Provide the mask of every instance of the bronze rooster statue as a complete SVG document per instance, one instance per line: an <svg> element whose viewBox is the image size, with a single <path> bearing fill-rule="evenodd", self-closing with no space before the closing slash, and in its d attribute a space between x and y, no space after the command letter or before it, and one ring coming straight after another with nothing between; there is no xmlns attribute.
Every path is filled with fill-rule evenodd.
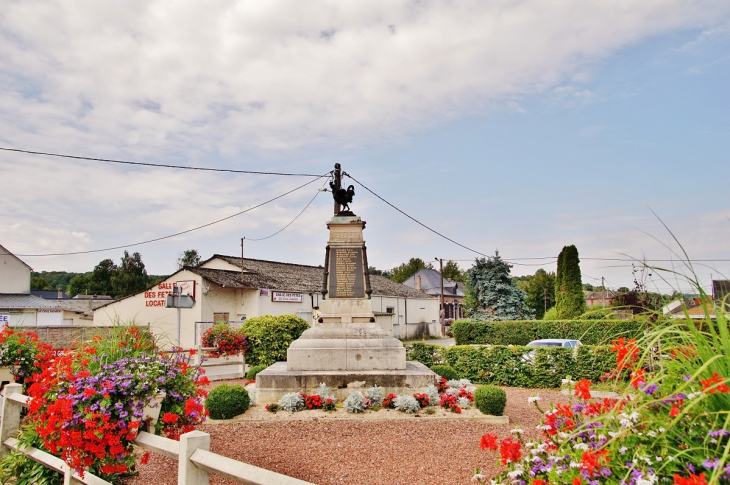
<svg viewBox="0 0 730 485"><path fill-rule="evenodd" d="M330 182L330 187L331 187L334 200L342 206L341 212L350 211L349 203L351 203L355 194L354 186L350 185L346 190L343 188L339 188L332 182Z"/></svg>

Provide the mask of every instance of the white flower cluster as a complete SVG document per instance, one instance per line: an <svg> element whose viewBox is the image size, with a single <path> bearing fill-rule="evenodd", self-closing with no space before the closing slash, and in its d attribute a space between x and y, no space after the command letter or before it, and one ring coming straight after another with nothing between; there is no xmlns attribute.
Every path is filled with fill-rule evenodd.
<svg viewBox="0 0 730 485"><path fill-rule="evenodd" d="M396 410L408 413L417 413L420 409L420 405L416 399L412 396L397 396L393 402L394 406Z"/></svg>
<svg viewBox="0 0 730 485"><path fill-rule="evenodd" d="M440 405L440 398L437 387L433 385L429 385L425 392L429 399L429 406L436 406Z"/></svg>
<svg viewBox="0 0 730 485"><path fill-rule="evenodd" d="M375 405L382 406L383 399L385 397L381 387L375 385L365 390L364 395L370 402L371 406Z"/></svg>
<svg viewBox="0 0 730 485"><path fill-rule="evenodd" d="M292 393L288 393L281 397L278 403L279 408L284 411L295 412L303 408L305 404L304 400L300 393L294 392Z"/></svg>
<svg viewBox="0 0 730 485"><path fill-rule="evenodd" d="M351 413L359 413L364 412L367 407L367 401L364 395L359 390L354 392L350 393L344 401L343 404L347 411Z"/></svg>
<svg viewBox="0 0 730 485"><path fill-rule="evenodd" d="M335 397L332 393L329 387L324 383L320 383L317 389L315 394L320 396L323 402L327 399L333 399L333 401L337 401Z"/></svg>

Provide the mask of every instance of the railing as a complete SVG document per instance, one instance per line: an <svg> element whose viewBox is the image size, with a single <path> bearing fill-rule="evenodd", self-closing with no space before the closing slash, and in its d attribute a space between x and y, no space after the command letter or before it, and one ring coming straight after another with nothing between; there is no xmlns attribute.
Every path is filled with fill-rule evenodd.
<svg viewBox="0 0 730 485"><path fill-rule="evenodd" d="M193 358L193 365L200 366L205 369L217 367L223 367L236 366L236 371L224 374L212 375L207 375L209 380L216 380L238 378L245 378L245 353L228 358L219 358L226 360L222 361L212 362L208 359L203 359L203 353L218 350L214 347L203 347L197 344ZM165 353L176 353L180 352L185 353L191 351L183 349L177 349L173 350L164 350Z"/></svg>
<svg viewBox="0 0 730 485"><path fill-rule="evenodd" d="M209 474L219 475L239 483L253 485L312 485L311 483L237 461L209 451L210 445L210 435L197 430L183 434L178 441L141 431L133 443L140 448L178 460L178 485L209 485ZM22 407L28 407L32 399L22 394L22 384L7 384L2 392L2 405L0 429L0 457L4 456L9 449L18 451L31 459L63 474L64 478L64 485L111 485L110 483L90 473L84 473L83 478L72 469L61 459L42 450L32 447L24 447L13 437L18 431Z"/></svg>

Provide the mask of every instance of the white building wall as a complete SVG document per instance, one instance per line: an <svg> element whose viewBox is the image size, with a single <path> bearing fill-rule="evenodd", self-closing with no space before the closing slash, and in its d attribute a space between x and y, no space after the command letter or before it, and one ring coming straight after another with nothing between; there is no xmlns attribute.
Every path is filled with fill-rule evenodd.
<svg viewBox="0 0 730 485"><path fill-rule="evenodd" d="M0 293L13 294L30 294L30 289L31 269L19 259L0 245Z"/></svg>
<svg viewBox="0 0 730 485"><path fill-rule="evenodd" d="M207 295L202 294L202 277L185 270L174 275L148 290L99 308L94 312L93 325L110 325L116 322L122 322L126 323L134 321L138 325L149 324L153 333L161 339L161 346L168 347L179 345L186 349L194 347L195 333L195 321L201 321L201 309L205 307ZM194 281L195 303L192 309L180 309L180 343L177 342L177 309L165 307L166 294L170 293L173 285L179 282L189 282Z"/></svg>

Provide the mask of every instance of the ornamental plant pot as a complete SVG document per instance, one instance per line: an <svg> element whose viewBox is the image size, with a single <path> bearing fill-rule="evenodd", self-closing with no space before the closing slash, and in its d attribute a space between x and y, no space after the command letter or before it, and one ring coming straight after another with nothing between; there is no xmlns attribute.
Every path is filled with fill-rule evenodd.
<svg viewBox="0 0 730 485"><path fill-rule="evenodd" d="M159 418L161 410L161 402L165 399L166 395L166 391L159 391L152 401L144 407L143 412L143 420L149 419L148 430L154 430L156 424Z"/></svg>
<svg viewBox="0 0 730 485"><path fill-rule="evenodd" d="M12 371L14 368L14 366L4 366L0 368L0 385L3 385L3 383L14 383L15 379Z"/></svg>

